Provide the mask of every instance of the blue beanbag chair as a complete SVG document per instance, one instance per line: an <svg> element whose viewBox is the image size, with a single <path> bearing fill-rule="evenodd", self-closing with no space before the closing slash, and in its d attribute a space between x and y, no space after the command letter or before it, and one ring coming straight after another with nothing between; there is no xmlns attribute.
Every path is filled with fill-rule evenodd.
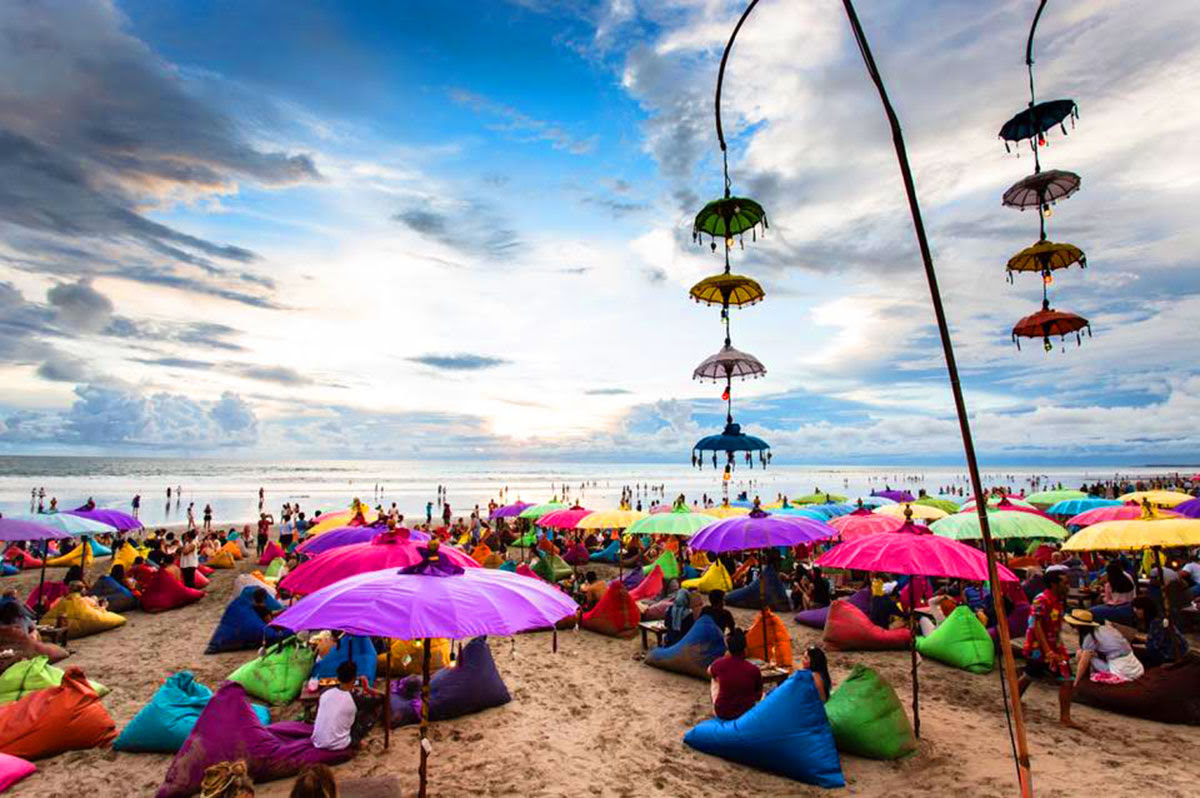
<svg viewBox="0 0 1200 798"><path fill-rule="evenodd" d="M8 576L20 573L20 569L5 561L0 568L0 576Z"/></svg>
<svg viewBox="0 0 1200 798"><path fill-rule="evenodd" d="M625 584L626 588L631 590L641 583L645 576L640 568L635 568L623 576L621 581Z"/></svg>
<svg viewBox="0 0 1200 798"><path fill-rule="evenodd" d="M767 604L770 608L777 611L787 611L791 609L790 599L788 593L774 568L767 564L751 582L744 586L728 593L725 598L725 605L735 607L753 609L761 609L761 601L759 583L759 579L765 579Z"/></svg>
<svg viewBox="0 0 1200 798"><path fill-rule="evenodd" d="M672 646L652 648L644 658L647 665L703 679L708 679L707 669L714 661L726 653L726 644L721 629L710 616L702 615L693 624L686 634Z"/></svg>
<svg viewBox="0 0 1200 798"><path fill-rule="evenodd" d="M195 681L193 674L187 670L171 675L156 692L149 702L133 718L113 744L113 748L118 751L175 753L181 748L213 694L209 688ZM264 725L270 722L269 712L265 706L252 704L251 708Z"/></svg>
<svg viewBox="0 0 1200 798"><path fill-rule="evenodd" d="M214 654L222 652L255 649L288 636L287 631L274 627L268 627L255 611L252 599L244 592L226 606L205 650L205 654ZM271 602L278 603L268 597L268 607Z"/></svg>
<svg viewBox="0 0 1200 798"><path fill-rule="evenodd" d="M696 568L688 563L682 566L680 579L692 579L701 577L701 572Z"/></svg>
<svg viewBox="0 0 1200 798"><path fill-rule="evenodd" d="M829 788L844 787L845 783L833 734L810 671L799 670L741 717L731 721L712 719L701 722L686 733L684 743L697 750L817 786Z"/></svg>
<svg viewBox="0 0 1200 798"><path fill-rule="evenodd" d="M500 565L499 570L514 572L517 570L517 562L514 560L506 560Z"/></svg>
<svg viewBox="0 0 1200 798"><path fill-rule="evenodd" d="M91 594L97 598L106 600L108 610L117 613L123 613L137 608L138 602L132 592L108 575L99 578L92 584Z"/></svg>
<svg viewBox="0 0 1200 798"><path fill-rule="evenodd" d="M366 678L369 685L375 681L377 661L377 653L370 638L348 635L342 636L335 648L314 663L310 678L336 678L338 665L347 660L353 660L357 667L358 676Z"/></svg>
<svg viewBox="0 0 1200 798"><path fill-rule="evenodd" d="M612 540L606 547L599 551L591 553L589 558L591 562L616 563L620 554L620 542L616 540Z"/></svg>
<svg viewBox="0 0 1200 798"><path fill-rule="evenodd" d="M240 596L245 598L253 604L253 595L256 590L262 589L266 592L265 605L271 612L280 612L284 609L284 605L263 588L256 587L252 585L248 585L241 591Z"/></svg>
<svg viewBox="0 0 1200 798"><path fill-rule="evenodd" d="M461 651L456 665L439 671L430 678L430 695L429 720L449 719L509 703L511 697L497 669L486 638L481 636L471 640ZM421 676L411 676L396 684L390 697L393 727L420 722L420 704Z"/></svg>
<svg viewBox="0 0 1200 798"><path fill-rule="evenodd" d="M89 542L93 555L97 557L107 557L112 555L112 549L99 543L94 538L89 540Z"/></svg>

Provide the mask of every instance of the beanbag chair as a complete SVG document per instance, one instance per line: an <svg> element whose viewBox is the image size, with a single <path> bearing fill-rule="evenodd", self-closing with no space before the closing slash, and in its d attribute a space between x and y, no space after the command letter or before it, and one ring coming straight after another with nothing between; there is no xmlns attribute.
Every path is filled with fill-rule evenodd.
<svg viewBox="0 0 1200 798"><path fill-rule="evenodd" d="M1014 605L1013 609L1007 616L1008 629L1010 639L1022 639L1027 632L1029 616L1031 612L1031 605L1027 602L1022 602ZM998 632L995 626L988 627L989 635L993 641L998 641L999 637Z"/></svg>
<svg viewBox="0 0 1200 798"><path fill-rule="evenodd" d="M707 593L718 589L729 593L733 588L730 576L724 565L719 560L709 565L699 578L686 580L681 583L681 587L690 590L696 589L703 593Z"/></svg>
<svg viewBox="0 0 1200 798"><path fill-rule="evenodd" d="M268 579L278 581L286 565L286 560L282 557L276 557L268 565L264 575Z"/></svg>
<svg viewBox="0 0 1200 798"><path fill-rule="evenodd" d="M709 559L706 552L697 550L693 550L690 554L689 561L690 565L701 571L708 569L712 563Z"/></svg>
<svg viewBox="0 0 1200 798"><path fill-rule="evenodd" d="M635 636L640 618L640 610L623 583L618 580L609 584L604 594L596 606L584 614L579 624L583 628L603 635L628 638Z"/></svg>
<svg viewBox="0 0 1200 798"><path fill-rule="evenodd" d="M620 580L628 590L634 589L643 581L645 577L640 568L637 568L624 575Z"/></svg>
<svg viewBox="0 0 1200 798"><path fill-rule="evenodd" d="M12 703L0 707L0 752L30 760L53 756L71 750L82 750L109 745L116 736L115 723L78 667L72 667L65 672L58 686L35 691Z"/></svg>
<svg viewBox="0 0 1200 798"><path fill-rule="evenodd" d="M276 627L271 627L264 623L255 610L251 593L255 588L247 588L245 592L227 605L205 649L205 654L252 649L277 641L288 633ZM267 605L281 606L268 596Z"/></svg>
<svg viewBox="0 0 1200 798"><path fill-rule="evenodd" d="M212 690L196 681L190 671L180 671L167 678L146 705L142 707L112 744L116 751L176 753L180 750L213 695ZM255 704L250 707L261 724L270 723L269 712L265 706Z"/></svg>
<svg viewBox="0 0 1200 798"><path fill-rule="evenodd" d="M518 563L514 560L504 560L499 566L499 570L514 572L518 571Z"/></svg>
<svg viewBox="0 0 1200 798"><path fill-rule="evenodd" d="M242 665L229 675L229 680L241 684L249 694L273 705L285 704L297 698L312 668L315 658L313 650L293 636L269 646L262 655Z"/></svg>
<svg viewBox="0 0 1200 798"><path fill-rule="evenodd" d="M592 562L610 563L615 564L619 558L620 552L620 542L617 540L612 540L609 544L599 551L590 554L589 559Z"/></svg>
<svg viewBox="0 0 1200 798"><path fill-rule="evenodd" d="M55 581L48 581L33 587L26 600L27 608L35 608L40 602L44 608L50 607L59 599L69 592L67 583Z"/></svg>
<svg viewBox="0 0 1200 798"><path fill-rule="evenodd" d="M486 637L476 637L463 647L455 667L443 669L430 678L429 719L434 721L454 718L509 703L511 697L494 662ZM391 696L392 726L401 726L419 722L421 707L420 693L422 677L411 676L394 686Z"/></svg>
<svg viewBox="0 0 1200 798"><path fill-rule="evenodd" d="M12 651L12 656L4 659L10 664L15 661L41 656L46 656L51 664L66 658L70 654L67 650L55 644L32 639L28 633L20 626L0 626L0 652Z"/></svg>
<svg viewBox="0 0 1200 798"><path fill-rule="evenodd" d="M664 581L662 569L656 566L654 571L646 578L641 581L635 589L629 591L630 597L636 601L645 600L652 600L660 597L664 588Z"/></svg>
<svg viewBox="0 0 1200 798"><path fill-rule="evenodd" d="M187 587L170 573L167 568L162 568L149 581L142 592L141 605L143 610L150 613L162 612L182 607L202 599L206 594L201 590Z"/></svg>
<svg viewBox="0 0 1200 798"><path fill-rule="evenodd" d="M797 624L814 628L823 629L829 612L829 605L802 611L794 616L794 620ZM869 588L862 588L843 600L850 602L865 613L869 610L871 594Z"/></svg>
<svg viewBox="0 0 1200 798"><path fill-rule="evenodd" d="M771 609L787 612L791 609L790 599L788 593L774 568L766 564L748 584L727 594L725 600L727 606L752 609L761 609L762 601L760 594L760 579L765 580L767 604Z"/></svg>
<svg viewBox="0 0 1200 798"><path fill-rule="evenodd" d="M31 763L20 758L6 754L0 752L0 793L4 791L36 771L36 767Z"/></svg>
<svg viewBox="0 0 1200 798"><path fill-rule="evenodd" d="M235 559L229 551L221 549L205 562L210 568L219 569L227 569L235 567Z"/></svg>
<svg viewBox="0 0 1200 798"><path fill-rule="evenodd" d="M274 586L255 577L251 574L242 574L235 578L233 585L232 594L235 597L243 594L246 588L251 587L265 589L270 597L277 598L277 592Z"/></svg>
<svg viewBox="0 0 1200 798"><path fill-rule="evenodd" d="M590 561L590 554L586 547L580 542L576 542L569 548L563 556L563 560L568 564L572 566L586 566Z"/></svg>
<svg viewBox="0 0 1200 798"><path fill-rule="evenodd" d="M9 576L19 574L21 569L7 562L0 563L0 576Z"/></svg>
<svg viewBox="0 0 1200 798"><path fill-rule="evenodd" d="M236 541L228 541L218 549L217 554L227 554L231 556L233 560L239 560L243 559L245 555L242 549Z"/></svg>
<svg viewBox="0 0 1200 798"><path fill-rule="evenodd" d="M978 617L965 606L959 606L929 635L916 637L916 650L924 656L978 674L990 673L995 663L995 644Z"/></svg>
<svg viewBox="0 0 1200 798"><path fill-rule="evenodd" d="M73 639L103 632L122 626L126 623L126 618L116 613L100 609L89 599L78 593L69 593L57 601L43 618L42 623L48 625L58 625L59 618L64 618L68 629L68 636Z"/></svg>
<svg viewBox="0 0 1200 798"><path fill-rule="evenodd" d="M823 705L810 672L803 670L795 673L742 716L729 722L714 718L702 722L685 733L684 743L697 750L813 785L827 788L844 787L845 783L832 731Z"/></svg>
<svg viewBox="0 0 1200 798"><path fill-rule="evenodd" d="M769 609L756 614L754 622L746 634L746 657L765 661L789 670L794 666L790 634L782 620ZM764 619L768 634L764 635Z"/></svg>
<svg viewBox="0 0 1200 798"><path fill-rule="evenodd" d="M894 760L914 752L917 744L908 716L895 691L875 670L860 664L855 666L850 676L836 688L824 706L838 748L841 752L874 759Z"/></svg>
<svg viewBox="0 0 1200 798"><path fill-rule="evenodd" d="M336 646L327 654L315 661L309 678L336 678L338 668L343 661L352 660L356 664L358 676L366 678L369 685L375 681L377 655L373 644L369 638L346 634L341 637Z"/></svg>
<svg viewBox="0 0 1200 798"><path fill-rule="evenodd" d="M138 600L130 590L109 576L102 576L93 583L91 591L94 598L106 600L108 611L120 613L136 609L138 605Z"/></svg>
<svg viewBox="0 0 1200 798"><path fill-rule="evenodd" d="M81 560L86 560L88 564L94 560L95 556L90 550L84 556L82 544L78 544L67 553L46 560L44 564L48 567L67 567L81 564Z"/></svg>
<svg viewBox="0 0 1200 798"><path fill-rule="evenodd" d="M395 677L421 674L423 653L422 640L393 640L391 647L391 667L390 676ZM430 640L431 656L431 673L437 672L451 663L451 641L445 638L434 638ZM385 676L389 675L388 664L388 656L386 652L378 655L376 662L376 674Z"/></svg>
<svg viewBox="0 0 1200 798"><path fill-rule="evenodd" d="M98 542L95 538L89 539L89 544L91 548L91 553L97 557L107 557L112 555L112 549Z"/></svg>
<svg viewBox="0 0 1200 798"><path fill-rule="evenodd" d="M531 531L515 541L512 545L519 547L527 548L536 545L537 541L537 538L535 533Z"/></svg>
<svg viewBox="0 0 1200 798"><path fill-rule="evenodd" d="M656 647L648 652L645 659L647 665L703 679L708 679L707 668L715 661L726 653L726 642L720 628L710 616L702 615L692 625L686 634L672 646Z"/></svg>
<svg viewBox="0 0 1200 798"><path fill-rule="evenodd" d="M484 543L480 543L474 550L470 556L478 563L482 565L489 555L493 553L491 548Z"/></svg>
<svg viewBox="0 0 1200 798"><path fill-rule="evenodd" d="M845 651L866 650L900 650L909 647L911 636L909 628L886 630L876 626L862 610L847 601L839 600L831 603L823 637L824 643L832 649Z"/></svg>
<svg viewBox="0 0 1200 798"><path fill-rule="evenodd" d="M271 562L277 558L281 558L286 557L286 552L274 541L269 541L265 547L263 552L258 561L258 565L261 567L269 566Z"/></svg>
<svg viewBox="0 0 1200 798"><path fill-rule="evenodd" d="M544 580L551 582L557 582L570 577L573 573L572 567L556 554L545 554L532 567L532 571Z"/></svg>
<svg viewBox="0 0 1200 798"><path fill-rule="evenodd" d="M643 609L641 617L643 621L664 620L673 604L673 599L668 598L654 603Z"/></svg>
<svg viewBox="0 0 1200 798"><path fill-rule="evenodd" d="M193 583L195 589L205 589L211 582L199 567L193 574ZM182 579L180 576L180 580L182 583Z"/></svg>
<svg viewBox="0 0 1200 798"><path fill-rule="evenodd" d="M198 793L206 769L220 762L242 760L246 762L250 776L257 783L289 777L308 766L318 764L334 765L349 760L355 754L351 748L334 751L315 748L311 742L312 726L304 723L286 722L264 726L249 704L244 688L240 684L226 682L207 703L168 769L165 780L156 793L156 798L184 798Z"/></svg>
<svg viewBox="0 0 1200 798"><path fill-rule="evenodd" d="M678 578L680 574L678 561L673 551L667 550L658 556L655 561L647 565L642 568L642 574L648 576L652 573L655 567L660 567L666 579L671 579Z"/></svg>
<svg viewBox="0 0 1200 798"><path fill-rule="evenodd" d="M484 568L493 569L500 569L506 561L499 553L493 551L483 560L482 564Z"/></svg>
<svg viewBox="0 0 1200 798"><path fill-rule="evenodd" d="M37 656L32 658L16 662L6 668L0 676L0 704L11 703L35 691L58 686L63 679L63 671L49 663L48 656ZM101 683L89 681L89 684L99 697L107 695L111 691Z"/></svg>
<svg viewBox="0 0 1200 798"><path fill-rule="evenodd" d="M1097 683L1086 677L1074 691L1072 701L1124 715L1173 724L1200 725L1200 661L1189 658L1179 662L1146 669L1142 677L1131 682L1119 683Z"/></svg>
<svg viewBox="0 0 1200 798"><path fill-rule="evenodd" d="M3 558L6 562L10 562L22 569L29 569L40 568L43 561L29 552L12 545L5 553Z"/></svg>
<svg viewBox="0 0 1200 798"><path fill-rule="evenodd" d="M265 606L272 612L279 612L284 609L284 605L275 598L271 593L269 589L266 590ZM253 597L256 590L261 588L266 589L266 585L257 584L244 587L238 595L235 595L234 600L240 597L244 597L253 604ZM230 603L234 603L232 599Z"/></svg>
<svg viewBox="0 0 1200 798"><path fill-rule="evenodd" d="M127 571L132 567L135 560L140 555L137 550L130 542L126 541L117 551L116 555L113 558L113 565L121 564Z"/></svg>

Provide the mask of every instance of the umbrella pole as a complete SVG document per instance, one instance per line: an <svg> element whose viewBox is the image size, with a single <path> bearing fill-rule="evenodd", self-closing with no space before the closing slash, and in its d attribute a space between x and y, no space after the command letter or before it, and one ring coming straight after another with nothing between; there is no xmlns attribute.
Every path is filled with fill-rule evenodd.
<svg viewBox="0 0 1200 798"><path fill-rule="evenodd" d="M762 558L762 565L759 573L760 591L760 616L763 627L764 647L764 663L770 663L769 638L769 625L767 619L767 597L765 581L766 553L766 548L759 551Z"/></svg>
<svg viewBox="0 0 1200 798"><path fill-rule="evenodd" d="M915 601L910 600L909 622L910 634L910 644L911 662L913 723L915 738L920 739L919 690L918 667L918 656L915 642L916 638L916 614L914 610ZM910 591L910 599L914 595L915 591Z"/></svg>
<svg viewBox="0 0 1200 798"><path fill-rule="evenodd" d="M419 798L427 798L427 762L429 750L429 745L427 735L428 727L430 696L431 638L423 638L421 705L420 734L419 793Z"/></svg>
<svg viewBox="0 0 1200 798"><path fill-rule="evenodd" d="M385 750L389 748L390 742L391 713L390 708L391 679L392 669L392 638L385 638L385 645L387 646L385 683L384 688L384 705L383 709L384 719L384 724Z"/></svg>
<svg viewBox="0 0 1200 798"><path fill-rule="evenodd" d="M1167 593L1162 555L1160 547L1156 546L1153 549L1160 585L1160 589L1164 614L1163 623L1170 635L1172 643L1172 655L1177 661L1180 655L1178 641L1175 631L1172 617L1170 603Z"/></svg>
<svg viewBox="0 0 1200 798"><path fill-rule="evenodd" d="M48 558L48 540L43 542L43 550L42 565L40 574L38 594L38 601L36 607L36 614L39 621L45 613L44 598L44 588L46 569L46 561Z"/></svg>

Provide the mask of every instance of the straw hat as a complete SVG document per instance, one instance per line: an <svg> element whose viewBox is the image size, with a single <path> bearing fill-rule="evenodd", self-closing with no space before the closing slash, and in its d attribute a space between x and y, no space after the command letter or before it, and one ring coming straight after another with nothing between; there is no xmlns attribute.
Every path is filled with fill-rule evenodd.
<svg viewBox="0 0 1200 798"><path fill-rule="evenodd" d="M1073 626L1080 627L1098 627L1101 625L1095 621L1091 612L1087 610L1075 609L1070 612L1064 619L1065 622Z"/></svg>

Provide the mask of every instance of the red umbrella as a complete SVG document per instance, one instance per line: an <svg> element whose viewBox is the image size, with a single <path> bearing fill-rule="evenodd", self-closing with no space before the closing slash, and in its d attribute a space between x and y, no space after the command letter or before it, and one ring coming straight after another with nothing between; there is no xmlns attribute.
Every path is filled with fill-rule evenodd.
<svg viewBox="0 0 1200 798"><path fill-rule="evenodd" d="M1090 324L1087 319L1072 313L1058 311L1050 308L1048 300L1044 299L1042 309L1038 312L1022 318L1013 328L1012 333L1013 341L1020 347L1019 338L1042 338L1044 342L1044 349L1048 352L1054 348L1050 336L1058 336L1063 340L1067 334L1075 333L1077 340L1077 344L1081 344L1080 331L1087 329L1089 337L1091 336Z"/></svg>

